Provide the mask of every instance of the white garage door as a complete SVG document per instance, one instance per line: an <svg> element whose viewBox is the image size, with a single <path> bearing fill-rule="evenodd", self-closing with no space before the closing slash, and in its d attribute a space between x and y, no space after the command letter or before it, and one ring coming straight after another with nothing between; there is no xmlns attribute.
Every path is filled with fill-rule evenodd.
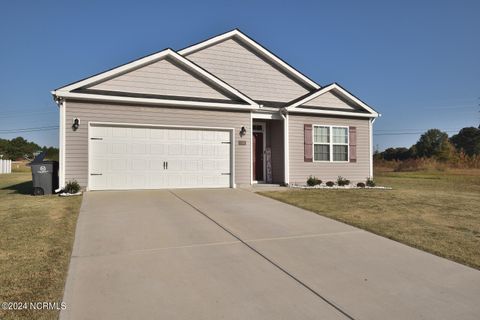
<svg viewBox="0 0 480 320"><path fill-rule="evenodd" d="M231 131L227 130L145 127L90 125L89 189L93 190L146 189L168 188L231 187Z"/></svg>

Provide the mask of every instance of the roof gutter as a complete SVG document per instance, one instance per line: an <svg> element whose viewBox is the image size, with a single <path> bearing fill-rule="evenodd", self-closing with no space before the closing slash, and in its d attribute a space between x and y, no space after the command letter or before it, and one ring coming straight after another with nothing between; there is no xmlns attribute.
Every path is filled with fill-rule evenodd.
<svg viewBox="0 0 480 320"><path fill-rule="evenodd" d="M284 107L280 109L280 113L285 114L285 115L289 113L302 113L316 115L332 116L347 117L372 118L376 118L380 116L382 116L381 115L377 113L371 114L373 113L361 113L349 112L330 110L318 110L312 109L294 108L289 110L287 107Z"/></svg>
<svg viewBox="0 0 480 320"><path fill-rule="evenodd" d="M127 103L166 106L171 106L198 107L210 109L219 109L244 111L255 110L259 109L259 107L255 105L237 104L230 104L215 102L188 101L151 98L124 97L122 96L107 96L99 94L87 94L64 91L53 91L54 100L61 98L68 98L80 100L100 101L107 102Z"/></svg>

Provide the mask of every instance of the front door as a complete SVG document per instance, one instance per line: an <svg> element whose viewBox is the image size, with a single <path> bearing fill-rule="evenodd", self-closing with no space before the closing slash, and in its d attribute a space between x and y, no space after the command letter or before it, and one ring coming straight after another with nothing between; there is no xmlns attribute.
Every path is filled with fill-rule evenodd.
<svg viewBox="0 0 480 320"><path fill-rule="evenodd" d="M263 143L264 139L263 136L264 132L253 132L253 168L253 180L256 181L264 181L263 162L263 150L264 148Z"/></svg>

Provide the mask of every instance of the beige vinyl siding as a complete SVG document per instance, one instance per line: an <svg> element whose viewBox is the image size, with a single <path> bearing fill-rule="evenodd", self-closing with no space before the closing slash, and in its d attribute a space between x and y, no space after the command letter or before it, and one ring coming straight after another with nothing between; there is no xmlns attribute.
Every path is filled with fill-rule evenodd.
<svg viewBox="0 0 480 320"><path fill-rule="evenodd" d="M336 96L333 92L327 92L317 97L302 105L303 106L312 106L328 108L343 109L349 110L351 110L349 111L357 109L352 105L354 104L350 105L345 101Z"/></svg>
<svg viewBox="0 0 480 320"><path fill-rule="evenodd" d="M235 184L250 184L250 131L250 112L187 109L175 107L155 107L72 101L67 101L66 107L65 164L65 177L66 181L74 179L78 181L81 186L86 187L88 176L88 122L107 122L183 126L215 127L234 128L235 158ZM71 122L73 118L80 118L80 126L77 131L72 131ZM247 128L247 134L240 139L239 133L243 125ZM238 145L239 140L245 140L247 145Z"/></svg>
<svg viewBox="0 0 480 320"><path fill-rule="evenodd" d="M169 59L164 59L127 73L93 86L89 88L91 89L145 94L147 94L208 98L219 99L230 99L206 83L180 67Z"/></svg>
<svg viewBox="0 0 480 320"><path fill-rule="evenodd" d="M336 118L332 117L322 117L303 115L297 115L289 114L289 152L290 174L290 183L305 184L307 179L310 175L314 175L325 182L329 180L336 181L338 176L342 176L354 182L365 181L369 174L370 166L369 123L369 119ZM357 131L357 162L304 162L304 124L321 125L355 126Z"/></svg>
<svg viewBox="0 0 480 320"><path fill-rule="evenodd" d="M235 39L232 38L190 54L186 57L248 96L254 100L269 101L287 102L292 100L307 93L308 90L262 58Z"/></svg>

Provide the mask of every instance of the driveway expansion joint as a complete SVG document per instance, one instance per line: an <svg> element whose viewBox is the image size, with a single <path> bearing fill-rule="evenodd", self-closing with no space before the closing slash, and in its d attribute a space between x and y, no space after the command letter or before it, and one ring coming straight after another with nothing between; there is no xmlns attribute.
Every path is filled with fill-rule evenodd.
<svg viewBox="0 0 480 320"><path fill-rule="evenodd" d="M285 274L302 286L346 317L351 320L357 320L345 311L339 306L335 303L328 299L291 273L283 267L263 254L254 247L248 244L248 242L243 240L237 235L211 217L209 215L181 197L171 190L168 190L171 194L195 210L214 223L219 227L242 243L255 253L264 259Z"/></svg>
<svg viewBox="0 0 480 320"><path fill-rule="evenodd" d="M175 249L185 249L206 247L228 245L242 243L239 241L226 241L222 242L214 242L208 243L177 246L164 247L145 249L140 249L123 252L115 252L102 254L84 255L72 255L71 257L72 259L91 258L96 258L118 256L122 256L137 255L154 253L164 251Z"/></svg>
<svg viewBox="0 0 480 320"><path fill-rule="evenodd" d="M313 238L331 236L348 234L361 233L365 233L365 231L363 230L354 230L350 231L333 232L327 233L312 234L296 235L280 237L262 238L248 240L244 240L244 242L252 243L257 242L271 241L286 240L293 240L298 239Z"/></svg>

